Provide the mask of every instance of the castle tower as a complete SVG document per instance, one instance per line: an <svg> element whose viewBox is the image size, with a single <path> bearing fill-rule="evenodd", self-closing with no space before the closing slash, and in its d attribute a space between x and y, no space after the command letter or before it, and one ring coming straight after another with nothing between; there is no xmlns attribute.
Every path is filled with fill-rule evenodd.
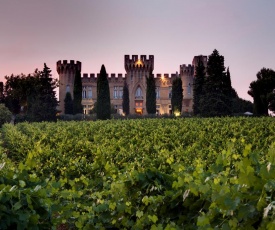
<svg viewBox="0 0 275 230"><path fill-rule="evenodd" d="M197 56L194 56L192 63L192 64L194 67L194 75L196 75L196 66L197 66L199 61L203 61L202 62L204 65L206 71L207 63L207 56L201 55Z"/></svg>
<svg viewBox="0 0 275 230"><path fill-rule="evenodd" d="M70 92L73 98L74 79L75 77L76 71L81 71L81 62L72 60L71 59L69 63L67 60L63 60L63 62L59 60L56 65L57 71L59 75L60 86L59 87L59 95L60 107L61 113L64 113L64 100L67 92Z"/></svg>
<svg viewBox="0 0 275 230"><path fill-rule="evenodd" d="M141 55L139 59L137 55L132 55L131 59L129 55L125 55L124 62L126 73L126 81L128 85L129 89L130 110L130 114L136 114L134 113L143 114L147 114L146 107L146 77L147 77L153 72L154 68L154 56L150 54L148 59L147 60L146 55Z"/></svg>
<svg viewBox="0 0 275 230"><path fill-rule="evenodd" d="M192 111L193 97L193 82L194 72L194 68L191 64L187 65L183 64L184 65L180 65L180 76L182 81L183 95L183 101L182 112L190 112Z"/></svg>

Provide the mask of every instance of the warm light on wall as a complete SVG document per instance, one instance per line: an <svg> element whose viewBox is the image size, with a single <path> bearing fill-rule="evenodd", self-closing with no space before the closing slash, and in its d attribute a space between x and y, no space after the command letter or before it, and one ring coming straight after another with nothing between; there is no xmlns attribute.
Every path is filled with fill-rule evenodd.
<svg viewBox="0 0 275 230"><path fill-rule="evenodd" d="M176 117L180 116L180 112L179 111L175 111L174 114Z"/></svg>
<svg viewBox="0 0 275 230"><path fill-rule="evenodd" d="M144 64L143 63L139 58L135 63L135 66L139 65L143 67Z"/></svg>

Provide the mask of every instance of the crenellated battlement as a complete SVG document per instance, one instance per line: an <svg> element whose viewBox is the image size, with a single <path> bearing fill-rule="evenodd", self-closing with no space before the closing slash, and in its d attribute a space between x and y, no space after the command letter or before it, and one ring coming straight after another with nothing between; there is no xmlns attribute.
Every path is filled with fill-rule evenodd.
<svg viewBox="0 0 275 230"><path fill-rule="evenodd" d="M140 55L140 59L138 56L139 55L132 55L132 58L130 58L130 55L125 55L124 59L125 69L127 71L148 71L152 72L154 68L154 56L150 54L148 59L146 55Z"/></svg>
<svg viewBox="0 0 275 230"><path fill-rule="evenodd" d="M93 73L87 74L89 73L84 73L82 77L82 81L83 83L92 82L96 81L100 74L98 72L97 74ZM113 80L124 80L125 78L122 73L117 74L113 73L109 74L107 74L107 78L112 81Z"/></svg>
<svg viewBox="0 0 275 230"><path fill-rule="evenodd" d="M181 74L186 73L191 74L192 75L194 71L194 66L193 66L190 64L187 65L185 64L181 65L180 66L180 72Z"/></svg>
<svg viewBox="0 0 275 230"><path fill-rule="evenodd" d="M81 62L77 61L71 60L69 62L66 60L62 60L64 61L59 60L56 65L56 69L58 73L58 74L67 73L75 73L77 71L81 71Z"/></svg>
<svg viewBox="0 0 275 230"><path fill-rule="evenodd" d="M192 64L194 67L197 66L199 61L202 61L205 67L207 66L207 56L201 55L197 55L199 56L194 56L192 63Z"/></svg>

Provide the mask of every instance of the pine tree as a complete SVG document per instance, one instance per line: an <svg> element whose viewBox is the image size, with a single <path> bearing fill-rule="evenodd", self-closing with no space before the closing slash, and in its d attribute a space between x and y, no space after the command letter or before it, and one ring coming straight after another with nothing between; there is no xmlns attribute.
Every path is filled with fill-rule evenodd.
<svg viewBox="0 0 275 230"><path fill-rule="evenodd" d="M205 72L205 68L202 61L200 59L196 68L196 73L194 81L193 98L193 111L194 115L196 115L200 114L200 103L201 99L204 97L203 93L204 95L203 87L204 89Z"/></svg>
<svg viewBox="0 0 275 230"><path fill-rule="evenodd" d="M273 97L272 95L275 88L275 71L271 69L267 68L262 68L257 74L257 80L250 83L248 94L253 97L254 103L254 114L258 116L263 116L268 115L268 108L272 109L273 107Z"/></svg>
<svg viewBox="0 0 275 230"><path fill-rule="evenodd" d="M67 92L66 95L64 102L66 103L64 103L65 109L65 114L73 114L73 101L71 95L71 93L69 92Z"/></svg>
<svg viewBox="0 0 275 230"><path fill-rule="evenodd" d="M228 90L229 86L229 81L228 77L225 72L224 61L224 57L215 49L208 59L207 68L207 77L205 78L204 91L205 92L204 96L201 100L201 112L200 110L202 116L223 116L231 114L231 105L229 102ZM231 87L231 80L230 85Z"/></svg>
<svg viewBox="0 0 275 230"><path fill-rule="evenodd" d="M153 74L150 74L149 77L146 78L147 87L146 92L146 105L147 113L150 114L156 114L156 91L155 80Z"/></svg>
<svg viewBox="0 0 275 230"><path fill-rule="evenodd" d="M182 82L181 78L178 77L174 79L172 83L172 95L171 100L172 110L173 114L177 114L177 113L181 114L182 107L183 95Z"/></svg>
<svg viewBox="0 0 275 230"><path fill-rule="evenodd" d="M128 86L125 80L123 88L123 103L122 101L123 113L126 115L128 115L130 111L129 100L129 91Z"/></svg>
<svg viewBox="0 0 275 230"><path fill-rule="evenodd" d="M97 79L97 118L103 120L110 119L111 115L110 93L109 88L109 84L108 82L106 70L104 65L102 65L99 76Z"/></svg>
<svg viewBox="0 0 275 230"><path fill-rule="evenodd" d="M30 89L27 98L27 103L28 107L27 112L27 116L29 121L56 121L56 117L58 101L57 101L55 89L57 86L57 80L51 79L51 71L49 67L48 68L45 62L43 71L39 72L38 70L35 71L34 76L28 76L25 81L29 85Z"/></svg>
<svg viewBox="0 0 275 230"><path fill-rule="evenodd" d="M82 99L82 86L81 73L80 71L76 71L74 82L74 88L73 92L74 96L73 101L73 106L74 114L82 114L83 112L83 108L81 103Z"/></svg>

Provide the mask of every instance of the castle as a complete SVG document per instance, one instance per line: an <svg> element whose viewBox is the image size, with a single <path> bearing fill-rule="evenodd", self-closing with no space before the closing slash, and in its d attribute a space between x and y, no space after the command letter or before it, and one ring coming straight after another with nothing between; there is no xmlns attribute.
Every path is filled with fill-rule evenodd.
<svg viewBox="0 0 275 230"><path fill-rule="evenodd" d="M154 67L154 55L149 55L148 59L145 54L138 57L138 55L132 55L132 57L125 55L124 59L124 63L126 74L108 74L109 87L110 91L111 103L118 113L122 113L122 102L124 81L126 81L129 89L130 110L130 114L147 114L146 107L146 77L148 77L150 73L153 73ZM195 74L195 68L200 59L206 67L207 61L207 56L200 55L193 58L192 65L180 65L179 74L158 74L154 75L156 83L156 104L157 114L171 114L172 112L171 102L172 88L172 82L175 77L180 77L182 81L183 97L182 112L192 112L193 98L193 82ZM60 111L64 114L64 101L66 93L70 92L73 98L74 79L76 71L81 71L81 62L72 60L69 62L65 60L57 62L57 71L59 75L60 84L59 89ZM97 100L97 78L100 74L90 74L84 73L82 77L82 96L83 114L89 114Z"/></svg>

